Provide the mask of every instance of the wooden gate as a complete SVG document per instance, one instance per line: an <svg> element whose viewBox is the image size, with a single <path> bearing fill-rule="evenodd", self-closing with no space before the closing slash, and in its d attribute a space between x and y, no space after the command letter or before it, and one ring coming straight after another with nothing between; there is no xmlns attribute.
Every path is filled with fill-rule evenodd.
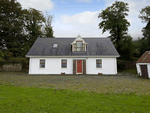
<svg viewBox="0 0 150 113"><path fill-rule="evenodd" d="M141 70L141 74L143 78L144 77L148 78L148 74L147 65L140 65Z"/></svg>

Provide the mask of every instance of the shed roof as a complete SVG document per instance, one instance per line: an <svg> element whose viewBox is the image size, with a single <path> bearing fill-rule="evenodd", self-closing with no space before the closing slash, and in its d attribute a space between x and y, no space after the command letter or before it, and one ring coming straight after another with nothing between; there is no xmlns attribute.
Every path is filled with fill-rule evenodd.
<svg viewBox="0 0 150 113"><path fill-rule="evenodd" d="M146 51L137 61L137 63L150 63L150 51Z"/></svg>
<svg viewBox="0 0 150 113"><path fill-rule="evenodd" d="M85 52L72 52L71 47L71 43L76 39L74 38L38 38L30 49L28 53L27 52L27 56L116 56L118 57L119 55L116 49L113 44L109 38L82 38L88 43L87 47L87 51ZM54 44L57 43L58 45L58 47L57 48L53 48L53 44Z"/></svg>

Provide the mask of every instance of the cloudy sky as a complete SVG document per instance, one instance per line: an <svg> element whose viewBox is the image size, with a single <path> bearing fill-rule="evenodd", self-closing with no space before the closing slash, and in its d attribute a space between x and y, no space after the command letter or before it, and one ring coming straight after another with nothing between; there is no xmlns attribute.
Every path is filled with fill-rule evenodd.
<svg viewBox="0 0 150 113"><path fill-rule="evenodd" d="M115 1L116 0L18 0L21 4L23 8L27 8L30 7L35 8L44 12L46 11L50 14L54 14L54 20L52 24L54 32L54 36L57 37L75 37L79 34L83 37L105 37L109 36L109 32L104 32L106 33L102 34L102 30L98 28L98 24L102 21L98 18L98 14L103 10L112 5ZM141 9L148 5L150 5L150 0L121 0L129 4L129 14L127 18L131 25L129 28L128 34L129 34L135 39L139 38L137 37L142 37L142 33L141 31L144 26L146 26L146 23L142 23L140 18L138 18L139 12Z"/></svg>

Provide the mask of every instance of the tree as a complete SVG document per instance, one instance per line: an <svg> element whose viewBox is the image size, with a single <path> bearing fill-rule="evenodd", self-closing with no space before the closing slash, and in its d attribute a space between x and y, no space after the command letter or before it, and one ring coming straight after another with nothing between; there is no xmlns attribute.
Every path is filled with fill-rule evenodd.
<svg viewBox="0 0 150 113"><path fill-rule="evenodd" d="M45 20L45 24L44 33L46 38L54 38L53 33L52 24L53 18L54 20L54 15L48 15L47 11L46 13Z"/></svg>
<svg viewBox="0 0 150 113"><path fill-rule="evenodd" d="M121 59L124 60L128 61L132 61L136 59L133 54L137 53L136 52L136 47L132 40L132 37L129 35L128 35L124 36L124 37L120 42L120 43L122 47L120 49L121 55Z"/></svg>
<svg viewBox="0 0 150 113"><path fill-rule="evenodd" d="M13 52L13 56L16 56L20 54L20 52L18 46L20 42L19 43L18 39L21 40L22 36L23 20L21 19L22 13L22 8L20 4L21 3L19 3L15 0L1 0L0 3L0 46L1 50L8 49L12 54Z"/></svg>
<svg viewBox="0 0 150 113"><path fill-rule="evenodd" d="M147 51L149 47L147 39L143 38L142 38L138 40L138 45L139 53L139 57L146 51Z"/></svg>
<svg viewBox="0 0 150 113"><path fill-rule="evenodd" d="M98 18L101 18L102 20L103 21L99 23L99 28L102 29L102 33L107 32L105 31L110 31L111 36L109 36L116 47L116 48L121 55L121 48L123 47L121 42L125 37L126 39L125 35L127 34L128 28L130 25L130 23L126 20L128 19L124 19L126 18L124 17L129 15L125 12L129 12L129 8L128 6L127 8L128 4L120 1L116 1L112 6L108 7L99 14Z"/></svg>
<svg viewBox="0 0 150 113"><path fill-rule="evenodd" d="M141 9L140 13L139 18L141 18L143 23L149 22L150 20L150 6L146 6L145 8Z"/></svg>
<svg viewBox="0 0 150 113"><path fill-rule="evenodd" d="M145 47L147 47L140 51L143 52L144 49L145 51L150 49L150 6L146 6L145 8L141 9L139 17L142 21L143 23L147 23L147 26L145 27L143 27L142 32L143 32L143 36L144 36L140 41L142 42L140 43L146 44L148 45L142 45ZM143 47L140 48L142 49Z"/></svg>
<svg viewBox="0 0 150 113"><path fill-rule="evenodd" d="M42 12L33 8L28 8L30 9L25 9L23 10L24 20L24 24L25 28L24 26L24 31L27 35L27 39L26 37L27 43L28 43L27 48L30 48L38 37L43 37L42 28L43 24L45 21L44 14L43 16Z"/></svg>

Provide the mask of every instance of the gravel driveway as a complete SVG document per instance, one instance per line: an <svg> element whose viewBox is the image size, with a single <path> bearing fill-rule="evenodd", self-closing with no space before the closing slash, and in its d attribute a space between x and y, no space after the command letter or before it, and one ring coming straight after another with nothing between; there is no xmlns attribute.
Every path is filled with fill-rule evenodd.
<svg viewBox="0 0 150 113"><path fill-rule="evenodd" d="M66 89L81 91L87 91L101 93L125 93L148 94L150 94L150 80L148 79L141 78L134 74L126 73L119 73L118 75L114 76L110 75L92 76L46 76L38 75L28 76L27 74L23 73L3 72L4 73L0 73L0 85L9 85L11 84L17 86L25 86L29 87L34 86L32 87L47 88Z"/></svg>

